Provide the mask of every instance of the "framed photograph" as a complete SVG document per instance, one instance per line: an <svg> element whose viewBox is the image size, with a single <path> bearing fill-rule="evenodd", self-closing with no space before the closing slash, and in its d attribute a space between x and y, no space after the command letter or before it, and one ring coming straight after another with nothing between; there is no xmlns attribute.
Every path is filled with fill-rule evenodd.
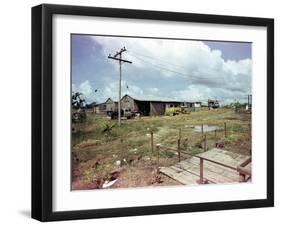
<svg viewBox="0 0 281 226"><path fill-rule="evenodd" d="M41 221L47 221L173 213L264 207L274 206L274 19L169 12L43 4L32 8L32 217Z"/></svg>

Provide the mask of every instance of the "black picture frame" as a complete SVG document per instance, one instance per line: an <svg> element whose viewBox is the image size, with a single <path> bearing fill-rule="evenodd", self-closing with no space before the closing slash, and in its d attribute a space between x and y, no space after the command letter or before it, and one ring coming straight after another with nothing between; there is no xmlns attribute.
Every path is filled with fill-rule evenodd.
<svg viewBox="0 0 281 226"><path fill-rule="evenodd" d="M32 218L42 221L50 221L95 218L115 217L143 215L203 211L236 209L266 207L270 207L274 206L274 19L231 16L197 14L140 10L109 8L89 7L77 6L55 5L43 4L32 8ZM82 210L77 210L58 212L52 211L52 172L52 99L53 95L52 90L52 19L54 14L72 15L91 16L117 18L140 19L205 23L229 25L242 25L263 27L267 27L267 140L267 199L254 200L217 202L186 204L176 204L156 206L150 206L104 209Z"/></svg>

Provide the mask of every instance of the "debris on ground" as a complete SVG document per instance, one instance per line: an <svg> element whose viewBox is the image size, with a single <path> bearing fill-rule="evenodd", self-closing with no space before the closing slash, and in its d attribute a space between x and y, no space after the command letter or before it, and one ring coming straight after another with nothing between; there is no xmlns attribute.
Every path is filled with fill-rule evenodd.
<svg viewBox="0 0 281 226"><path fill-rule="evenodd" d="M118 159L115 163L116 166L121 166L121 161L119 160Z"/></svg>
<svg viewBox="0 0 281 226"><path fill-rule="evenodd" d="M164 182L163 179L162 179L160 174L156 174L158 175L154 175L156 176L152 179L151 184L159 184Z"/></svg>
<svg viewBox="0 0 281 226"><path fill-rule="evenodd" d="M194 125L186 125L183 127L188 128L194 128Z"/></svg>
<svg viewBox="0 0 281 226"><path fill-rule="evenodd" d="M215 147L220 148L224 148L225 144L221 142L216 142Z"/></svg>
<svg viewBox="0 0 281 226"><path fill-rule="evenodd" d="M109 176L109 180L111 181L117 179L120 175L120 171L114 171L110 173Z"/></svg>
<svg viewBox="0 0 281 226"><path fill-rule="evenodd" d="M75 144L75 148L84 148L86 147L100 145L102 143L101 140L97 140L89 139L85 141L83 141L80 143L76 145Z"/></svg>
<svg viewBox="0 0 281 226"><path fill-rule="evenodd" d="M142 159L145 161L150 161L152 159L148 156L146 156Z"/></svg>
<svg viewBox="0 0 281 226"><path fill-rule="evenodd" d="M133 148L135 149L130 149L129 152L132 152L136 154L138 150L137 148Z"/></svg>
<svg viewBox="0 0 281 226"><path fill-rule="evenodd" d="M110 187L117 182L118 178L120 175L120 171L114 171L110 173L109 176L108 180L107 180L103 183L102 188L108 188Z"/></svg>
<svg viewBox="0 0 281 226"><path fill-rule="evenodd" d="M116 179L112 181L105 181L103 185L102 186L103 189L111 187L112 185L116 183L118 179Z"/></svg>

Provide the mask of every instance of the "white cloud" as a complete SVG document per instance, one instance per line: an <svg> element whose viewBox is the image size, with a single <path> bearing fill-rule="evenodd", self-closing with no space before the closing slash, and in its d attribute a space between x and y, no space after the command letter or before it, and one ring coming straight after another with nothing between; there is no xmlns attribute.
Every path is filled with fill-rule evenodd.
<svg viewBox="0 0 281 226"><path fill-rule="evenodd" d="M206 104L208 99L218 99L221 104L227 104L232 102L236 99L237 100L242 100L246 99L247 96L242 94L238 91L233 91L229 92L227 89L219 88L211 88L201 85L191 85L186 88L186 89L174 91L170 94L173 99L177 99L183 101L187 100L196 102L197 101L201 101L201 102Z"/></svg>
<svg viewBox="0 0 281 226"><path fill-rule="evenodd" d="M121 92L121 97L126 94L130 95L134 97L139 97L144 96L144 92L141 88L137 86L132 84L128 84L124 81L122 81ZM113 81L109 83L108 84L104 90L103 96L110 97L116 101L118 100L119 96L119 82L117 81Z"/></svg>
<svg viewBox="0 0 281 226"><path fill-rule="evenodd" d="M159 91L159 89L155 87L151 88L148 88L148 92L153 94L157 94Z"/></svg>
<svg viewBox="0 0 281 226"><path fill-rule="evenodd" d="M203 101L213 96L212 90L211 89L204 86L198 85L191 85L186 88L187 89L175 91L171 93L172 96L181 100L196 101Z"/></svg>
<svg viewBox="0 0 281 226"><path fill-rule="evenodd" d="M93 92L94 93L91 85L89 81L87 80L85 81L81 83L80 83L78 87L74 84L72 84L72 91L75 92L79 92L83 94L83 96L88 104L89 103L92 101Z"/></svg>
<svg viewBox="0 0 281 226"><path fill-rule="evenodd" d="M106 59L109 53L113 54L119 49L125 46L128 51L123 53L123 58L134 61L132 65L124 64L123 69L125 74L133 75L134 84L129 84L129 90L123 89L123 91L135 95L139 95L155 97L160 96L162 92L161 87L150 87L149 81L153 78L161 79L170 78L183 78L186 83L186 88L179 90L176 86L174 91L168 95L172 98L184 98L187 100L207 99L213 97L226 101L242 98L251 92L252 63L251 59L242 59L238 61L231 60L225 61L220 50L211 50L207 45L200 41L185 41L146 39L131 38L97 37L92 38L103 46L104 56ZM117 97L118 89L118 83L114 82L106 86L104 94ZM119 68L118 63L108 60L118 72ZM139 83L144 83L145 80L148 87L141 89Z"/></svg>
<svg viewBox="0 0 281 226"><path fill-rule="evenodd" d="M87 80L86 81L80 84L79 87L79 91L81 92L86 96L90 96L93 92L90 82Z"/></svg>

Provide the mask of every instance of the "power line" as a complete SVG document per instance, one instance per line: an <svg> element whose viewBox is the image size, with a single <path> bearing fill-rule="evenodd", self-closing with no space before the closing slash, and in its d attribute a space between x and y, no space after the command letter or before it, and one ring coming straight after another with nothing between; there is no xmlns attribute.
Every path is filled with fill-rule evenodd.
<svg viewBox="0 0 281 226"><path fill-rule="evenodd" d="M136 55L131 53L131 51L130 50L130 55L141 61L152 65L153 66L158 68L164 70L181 75L182 76L185 78L188 77L198 81L198 80L207 81L210 83L217 84L223 84L217 81L219 81L219 78L215 79L213 78L212 82L211 80L210 82L210 78L204 77L206 78L183 73L175 70L173 69L168 68L158 64L153 63L149 61L145 60L142 58Z"/></svg>
<svg viewBox="0 0 281 226"><path fill-rule="evenodd" d="M186 75L180 72L174 71L176 70L169 69L165 67L161 66L163 65L158 65L151 62L143 59L135 55L131 54L132 56L143 62L148 63L154 66L164 70L179 74L184 75Z"/></svg>
<svg viewBox="0 0 281 226"><path fill-rule="evenodd" d="M143 54L137 53L131 50L127 52L135 54L137 54L137 55L151 59L155 61L161 62L167 64L169 64L178 68L184 69L181 65L173 64L172 65L170 61L165 61L167 60L160 59L150 56Z"/></svg>

